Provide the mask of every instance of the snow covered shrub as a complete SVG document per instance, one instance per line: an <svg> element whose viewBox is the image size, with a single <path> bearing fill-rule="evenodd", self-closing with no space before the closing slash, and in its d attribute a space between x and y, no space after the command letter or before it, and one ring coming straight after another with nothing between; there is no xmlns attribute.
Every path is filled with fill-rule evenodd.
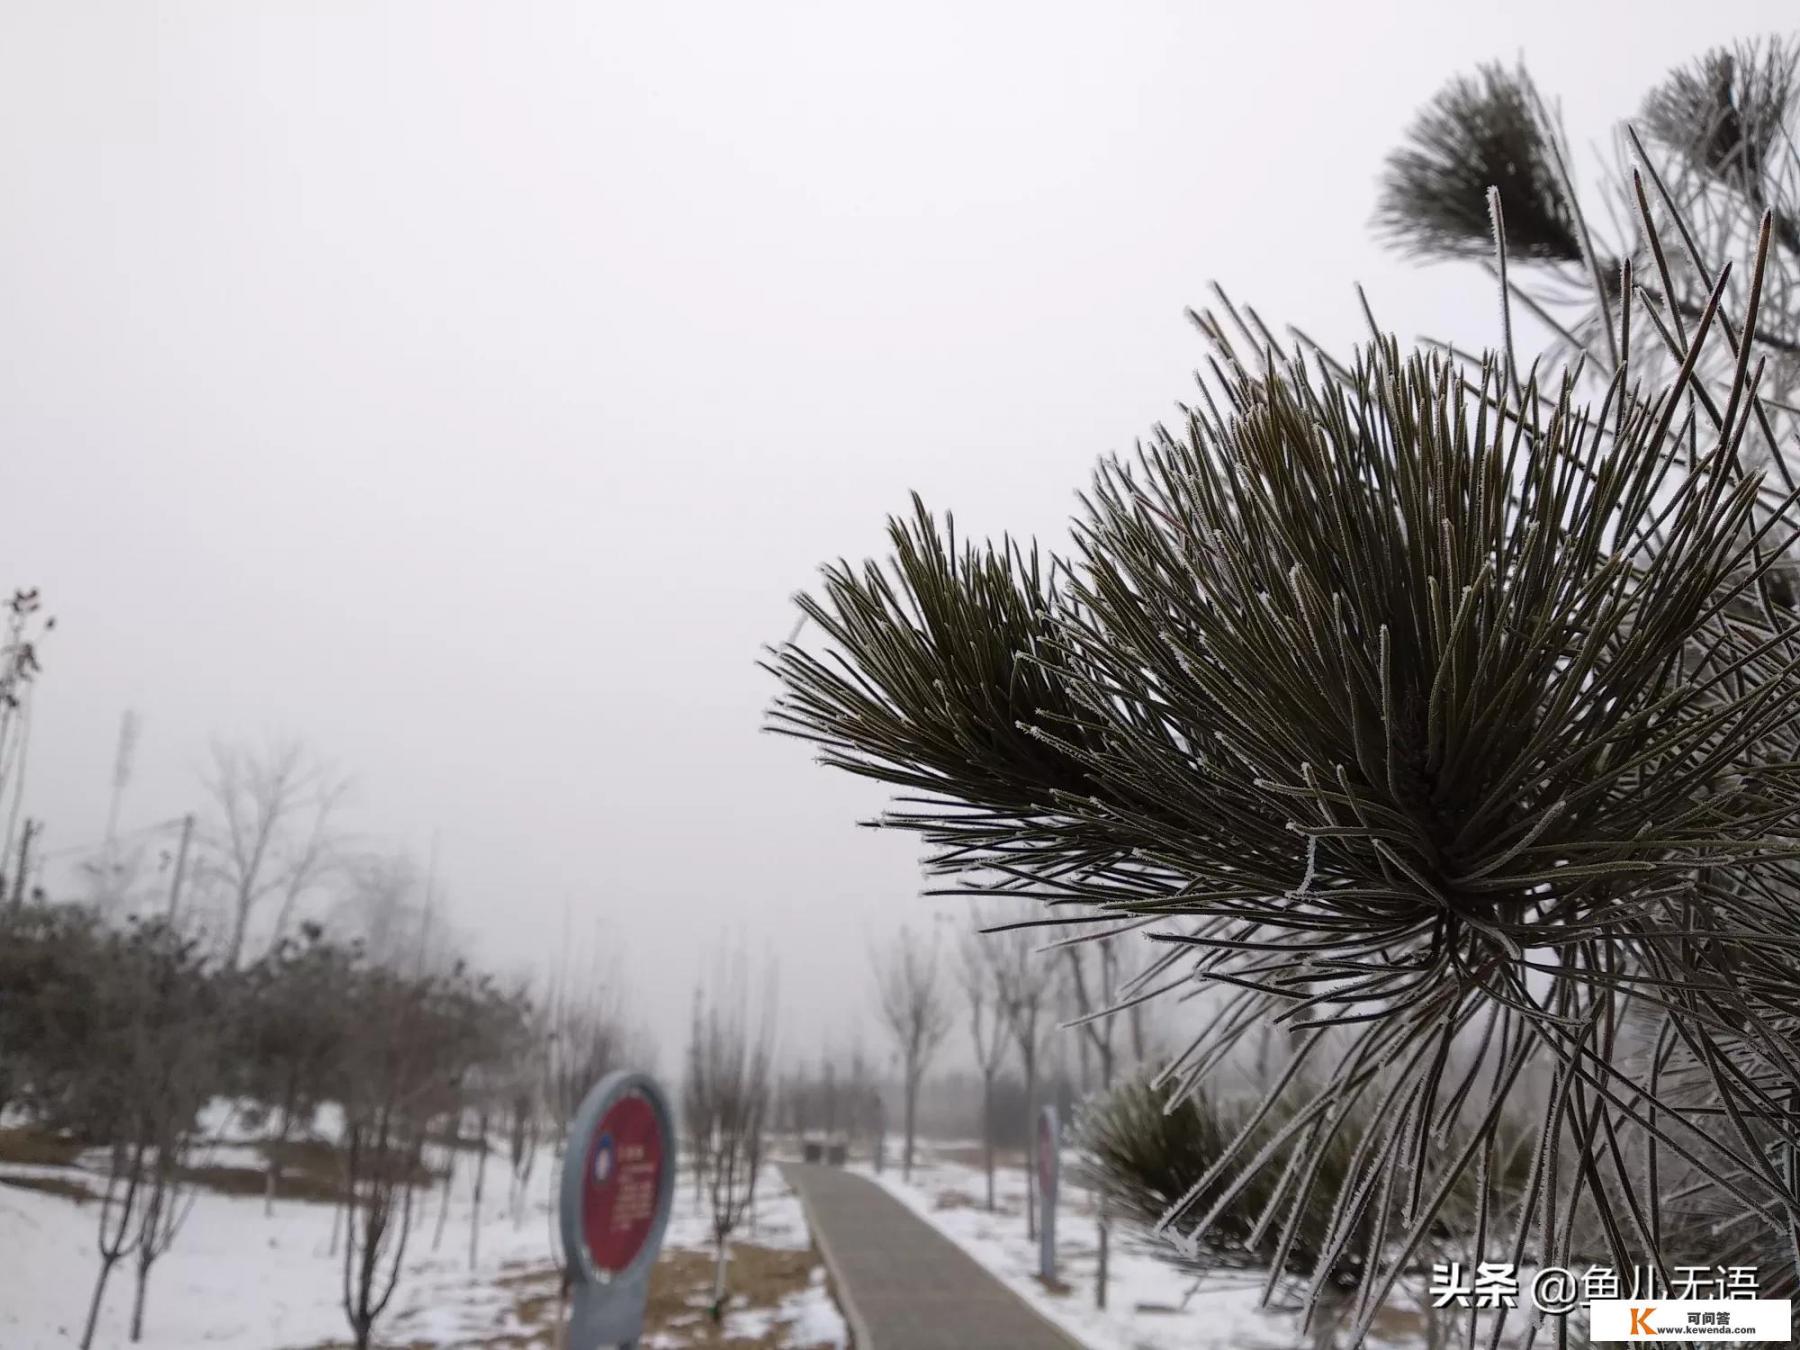
<svg viewBox="0 0 1800 1350"><path fill-rule="evenodd" d="M1203 1089L1175 1098L1142 1075L1090 1101L1078 1115L1073 1139L1080 1151L1079 1179L1105 1195L1110 1206L1137 1234L1155 1237L1172 1207L1206 1207L1226 1190L1224 1177L1206 1191L1191 1194L1195 1178L1206 1175L1242 1131L1250 1132L1249 1146L1258 1150L1277 1136L1293 1108L1291 1104L1254 1123L1255 1097ZM1158 1241L1164 1255L1194 1271L1256 1266L1268 1271L1271 1287L1290 1276L1309 1276L1316 1269L1318 1236L1331 1231L1331 1211L1352 1161L1359 1130L1335 1130L1326 1149L1312 1153L1298 1137L1276 1146L1280 1159L1302 1161L1315 1172L1305 1189L1284 1183L1281 1168L1265 1169L1231 1196L1201 1240L1172 1249ZM1493 1197L1503 1214L1514 1215L1528 1180L1531 1141L1528 1128L1515 1117L1497 1136ZM1462 1238L1473 1229L1479 1194L1473 1173L1440 1210L1439 1224L1424 1240L1433 1257L1462 1260ZM1365 1243L1348 1243L1330 1277L1338 1289L1355 1289L1369 1256ZM1288 1204L1304 1209L1303 1221L1278 1229L1275 1221Z"/></svg>

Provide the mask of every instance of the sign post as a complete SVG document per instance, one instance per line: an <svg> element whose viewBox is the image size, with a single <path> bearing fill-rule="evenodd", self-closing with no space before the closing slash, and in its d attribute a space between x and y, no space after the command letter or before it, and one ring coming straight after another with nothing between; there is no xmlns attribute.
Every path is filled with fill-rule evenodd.
<svg viewBox="0 0 1800 1350"><path fill-rule="evenodd" d="M1039 1198L1040 1275L1048 1283L1056 1280L1056 1258L1055 1227L1057 1195L1060 1177L1059 1133L1057 1112L1053 1104L1041 1107L1038 1123L1036 1141L1037 1179Z"/></svg>
<svg viewBox="0 0 1800 1350"><path fill-rule="evenodd" d="M568 1279L573 1290L569 1350L598 1350L603 1346L634 1347L642 1331L650 1270L660 1249L674 1195L676 1146L672 1114L664 1094L647 1074L620 1070L606 1076L587 1095L573 1119L565 1149L560 1188L560 1224Z"/></svg>

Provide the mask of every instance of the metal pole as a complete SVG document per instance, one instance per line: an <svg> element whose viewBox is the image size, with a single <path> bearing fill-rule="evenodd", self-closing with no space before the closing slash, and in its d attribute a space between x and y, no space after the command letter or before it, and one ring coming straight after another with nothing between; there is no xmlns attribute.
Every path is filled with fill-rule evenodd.
<svg viewBox="0 0 1800 1350"><path fill-rule="evenodd" d="M168 904L168 921L173 922L176 916L179 897L184 878L190 844L196 817L191 813L184 818L183 827Z"/></svg>

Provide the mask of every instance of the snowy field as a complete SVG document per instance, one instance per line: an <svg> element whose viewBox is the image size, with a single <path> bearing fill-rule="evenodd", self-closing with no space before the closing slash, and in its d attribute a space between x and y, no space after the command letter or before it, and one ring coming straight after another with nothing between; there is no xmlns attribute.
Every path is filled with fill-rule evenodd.
<svg viewBox="0 0 1800 1350"><path fill-rule="evenodd" d="M173 1249L152 1268L142 1346L147 1350L303 1350L349 1343L342 1305L342 1238L334 1245L334 1206L280 1199L267 1217L261 1195L235 1196L201 1188ZM509 1213L505 1156L489 1157L475 1266L470 1265L474 1156L458 1156L439 1237L440 1186L420 1195L404 1270L392 1303L376 1327L376 1344L415 1347L551 1346L557 1283L550 1247L552 1158L541 1154L518 1214ZM733 1267L743 1267L753 1295L739 1294L716 1332L704 1312L710 1281L706 1227L689 1184L678 1185L644 1346L672 1350L698 1345L841 1348L848 1336L816 1260L799 1203L772 1165L765 1174L755 1225ZM79 1343L97 1268L98 1203L3 1183L23 1180L100 1188L102 1177L88 1157L72 1168L0 1163L0 1346L8 1350L62 1350ZM95 1340L96 1347L126 1346L135 1274L128 1259L114 1269ZM218 1166L261 1167L261 1154L242 1138L214 1147L208 1162Z"/></svg>
<svg viewBox="0 0 1800 1350"><path fill-rule="evenodd" d="M1058 1228L1059 1282L1051 1287L1037 1277L1037 1245L1025 1232L1025 1171L1016 1161L997 1170L997 1213L987 1213L976 1146L922 1146L910 1185L891 1164L876 1180L1090 1350L1281 1350L1334 1344L1330 1335L1303 1335L1297 1311L1260 1308L1260 1277L1224 1272L1197 1281L1115 1226L1106 1309L1095 1307L1096 1229L1092 1196L1069 1180L1074 1159L1066 1155ZM175 1247L154 1268L147 1303L144 1350L314 1350L350 1343L342 1308L342 1245L332 1204L282 1198L266 1216L262 1197L199 1189ZM429 1160L436 1169L454 1161L447 1209L441 1184L419 1193L405 1268L391 1306L377 1324L376 1344L410 1350L548 1350L555 1345L558 1275L551 1254L553 1156L543 1151L515 1213L503 1154L490 1156L480 1217L473 1213L474 1154L439 1151ZM715 1346L762 1350L844 1350L849 1336L810 1241L801 1205L772 1163L766 1173L753 1227L741 1232L733 1261L733 1299L721 1328L706 1316L712 1272L705 1217L684 1174L653 1287L644 1350ZM67 1350L78 1343L96 1273L97 1203L19 1185L99 1189L105 1158L89 1154L67 1167L0 1162L0 1346L7 1350ZM126 1347L135 1273L128 1259L115 1268L106 1295L95 1346ZM1416 1303L1399 1298L1378 1323L1368 1345L1397 1350L1428 1345L1427 1325ZM219 1139L203 1161L214 1167L261 1170L261 1149L220 1112ZM478 1258L470 1264L471 1227L478 1229Z"/></svg>
<svg viewBox="0 0 1800 1350"><path fill-rule="evenodd" d="M1026 1171L1017 1164L996 1168L996 1213L985 1210L985 1174L977 1162L979 1145L920 1146L910 1184L901 1180L899 1166L890 1164L876 1180L967 1252L1043 1314L1092 1350L1288 1350L1299 1346L1332 1344L1329 1334L1303 1335L1298 1313L1260 1308L1262 1273L1218 1272L1199 1280L1158 1258L1145 1242L1132 1240L1115 1224L1110 1244L1107 1308L1096 1308L1097 1228L1093 1196L1069 1181L1076 1159L1065 1150L1057 1231L1058 1287L1052 1288L1039 1279L1038 1243L1026 1233ZM1366 1345L1392 1350L1429 1345L1424 1312L1402 1297L1381 1315Z"/></svg>

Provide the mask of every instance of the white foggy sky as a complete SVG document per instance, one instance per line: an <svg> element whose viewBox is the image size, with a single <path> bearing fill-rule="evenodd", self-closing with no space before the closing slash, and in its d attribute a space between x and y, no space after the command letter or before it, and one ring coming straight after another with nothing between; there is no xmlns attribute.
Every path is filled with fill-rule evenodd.
<svg viewBox="0 0 1800 1350"><path fill-rule="evenodd" d="M1711 45L1793 23L1787 4L1247 5L413 3L0 3L0 404L7 585L40 585L59 624L44 652L27 805L55 850L101 837L120 711L144 718L126 828L189 810L208 736L297 735L358 775L355 826L426 852L435 828L454 919L495 967L549 959L567 906L614 942L672 1066L694 979L719 941L740 932L779 951L789 1048L809 1053L866 1014L867 945L904 919L928 920L910 837L854 829L885 794L814 766L806 747L758 732L774 686L753 664L827 557L868 557L912 488L974 532L1060 533L1098 455L1130 444L1186 394L1202 348L1181 315L1211 281L1334 344L1361 336L1352 283L1366 282L1385 324L1485 343L1494 302L1474 269L1412 269L1381 254L1367 230L1381 158L1446 77L1521 51L1581 145L1601 139L1665 69Z"/></svg>

